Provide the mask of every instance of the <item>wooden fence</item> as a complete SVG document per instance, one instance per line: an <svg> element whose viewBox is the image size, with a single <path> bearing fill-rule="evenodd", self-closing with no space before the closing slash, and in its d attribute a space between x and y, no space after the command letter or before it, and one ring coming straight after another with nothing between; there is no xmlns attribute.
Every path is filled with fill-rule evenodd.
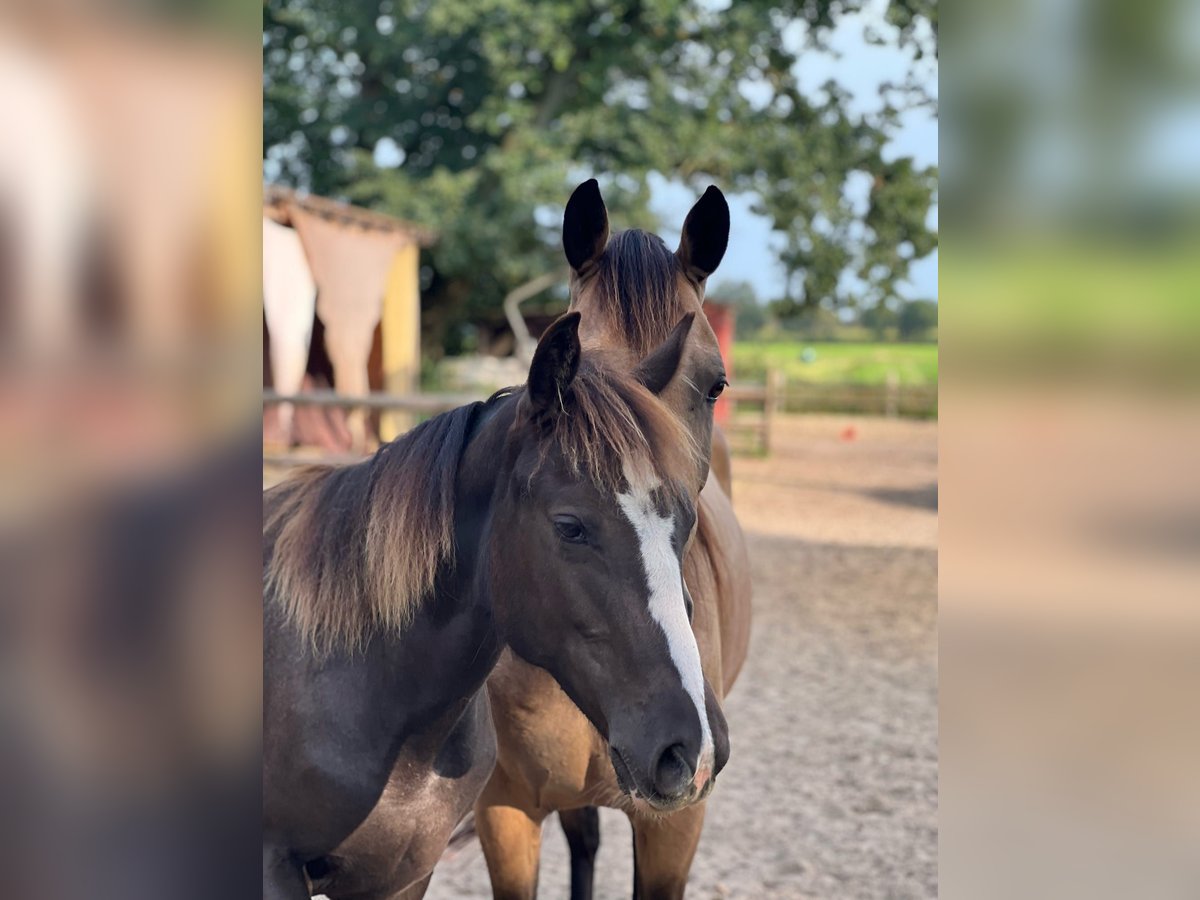
<svg viewBox="0 0 1200 900"><path fill-rule="evenodd" d="M938 410L938 394L936 386L904 386L894 383L879 385L792 383L781 389L781 411L796 413L844 413L909 418L936 418Z"/></svg>
<svg viewBox="0 0 1200 900"><path fill-rule="evenodd" d="M768 376L768 382L774 379L772 393L776 400L775 412L800 413L841 413L910 418L936 418L938 411L938 393L936 385L901 385L897 379L890 379L883 384L869 385L850 383L820 383L785 380L780 372L772 371ZM751 396L762 385L750 385ZM762 401L748 398L746 402L757 403Z"/></svg>
<svg viewBox="0 0 1200 900"><path fill-rule="evenodd" d="M773 418L781 409L779 390L782 382L778 372L769 372L765 383L731 385L726 392L730 402L731 415L722 426L734 454L768 454L771 449L771 426Z"/></svg>
<svg viewBox="0 0 1200 900"><path fill-rule="evenodd" d="M299 406L329 407L350 410L365 410L404 416L409 428L420 420L483 398L475 394L453 393L422 393L399 395L375 393L360 397L342 395L330 390L313 391L287 397L268 389L263 391L263 406L286 402ZM728 392L734 408L733 420L726 428L734 452L767 453L770 448L770 419L780 406L769 383L731 387ZM264 464L285 467L304 465L320 460L326 462L350 462L362 457L349 454L317 455L310 451L299 449L280 452L264 452Z"/></svg>
<svg viewBox="0 0 1200 900"><path fill-rule="evenodd" d="M399 433L423 420L482 398L475 394L455 393L428 393L396 394L374 393L358 397L344 395L332 390L317 390L296 395L286 396L265 388L262 399L264 406L287 402L297 406L304 406L376 411L391 419L391 430ZM357 461L362 458L362 454L318 454L299 448L280 452L263 452L264 465L291 467L320 462L340 463Z"/></svg>
<svg viewBox="0 0 1200 900"><path fill-rule="evenodd" d="M724 427L734 453L768 454L771 450L772 420L780 413L845 413L929 418L937 415L937 387L903 387L894 382L879 386L787 382L779 371L770 371L764 383L736 384L727 389L733 413ZM263 405L289 402L298 406L336 407L348 410L363 409L391 415L393 422L408 427L423 419L482 398L474 393L418 393L398 395L375 393L362 397L349 397L330 390L308 392L293 396L284 396L266 389L263 393ZM264 453L264 463L284 467L307 464L316 461L341 461L341 457L315 457L311 452L289 451ZM346 461L359 458L344 454Z"/></svg>

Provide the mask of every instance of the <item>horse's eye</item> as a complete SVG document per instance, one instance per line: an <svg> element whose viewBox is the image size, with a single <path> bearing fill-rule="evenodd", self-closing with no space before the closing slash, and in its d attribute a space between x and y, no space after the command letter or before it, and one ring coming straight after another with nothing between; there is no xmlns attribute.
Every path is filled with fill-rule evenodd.
<svg viewBox="0 0 1200 900"><path fill-rule="evenodd" d="M554 525L559 538L566 542L579 544L586 543L586 531L580 521L573 516L565 515L554 516Z"/></svg>
<svg viewBox="0 0 1200 900"><path fill-rule="evenodd" d="M715 403L729 383L723 376L714 384L708 393L707 398L707 402L711 403Z"/></svg>

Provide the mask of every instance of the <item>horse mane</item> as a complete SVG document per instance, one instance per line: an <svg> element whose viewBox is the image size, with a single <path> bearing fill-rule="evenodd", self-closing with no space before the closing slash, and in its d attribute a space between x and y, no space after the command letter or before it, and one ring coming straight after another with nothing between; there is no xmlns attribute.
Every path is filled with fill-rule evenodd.
<svg viewBox="0 0 1200 900"><path fill-rule="evenodd" d="M700 463L701 453L693 437L671 410L616 360L606 360L603 353L593 349L583 358L563 400L564 412L550 419L542 448L543 457L551 445L576 475L589 478L598 489L609 494L618 492L631 477L656 481L681 496Z"/></svg>
<svg viewBox="0 0 1200 900"><path fill-rule="evenodd" d="M311 466L263 494L265 587L286 617L320 656L335 649L360 650L374 632L403 630L412 619L421 600L432 591L437 570L454 556L453 528L456 475L473 417L482 404L473 403L430 419L380 449L368 460L349 466Z"/></svg>
<svg viewBox="0 0 1200 900"><path fill-rule="evenodd" d="M677 276L680 270L675 255L657 235L638 229L629 229L613 235L597 263L590 287L595 293L598 312L609 317L626 339L631 350L643 358L661 342L679 320L688 312L677 290Z"/></svg>

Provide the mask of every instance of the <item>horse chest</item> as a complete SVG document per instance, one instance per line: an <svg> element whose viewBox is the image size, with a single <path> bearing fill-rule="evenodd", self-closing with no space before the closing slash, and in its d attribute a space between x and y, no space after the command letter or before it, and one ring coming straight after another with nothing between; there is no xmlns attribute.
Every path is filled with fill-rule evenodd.
<svg viewBox="0 0 1200 900"><path fill-rule="evenodd" d="M438 769L490 772L494 751L489 725L483 738L476 727L470 737L481 747L465 749L450 739L467 708L475 708L474 698L489 662L487 646L480 649L477 674L458 653L430 653L430 646L480 647L480 640L469 640L479 628L464 615L433 626L417 620L404 644L376 641L362 654L311 666L299 654L273 658L264 718L265 758L264 813L267 831L276 832L299 856L325 856L363 824L393 781L405 790L396 793L397 806L420 805L423 785L440 774ZM398 781L398 770L407 774Z"/></svg>
<svg viewBox="0 0 1200 900"><path fill-rule="evenodd" d="M543 804L550 808L577 797L581 792L602 782L616 784L607 755L606 743L548 673L521 660L506 649L488 681L488 689L495 720L500 766L521 779Z"/></svg>
<svg viewBox="0 0 1200 900"><path fill-rule="evenodd" d="M496 757L495 739L487 698L480 690L450 728L432 760L424 753L402 752L394 766L383 794L364 822L325 860L326 875L313 886L332 897L369 895L388 896L427 876L439 859L454 828L468 812L492 772Z"/></svg>

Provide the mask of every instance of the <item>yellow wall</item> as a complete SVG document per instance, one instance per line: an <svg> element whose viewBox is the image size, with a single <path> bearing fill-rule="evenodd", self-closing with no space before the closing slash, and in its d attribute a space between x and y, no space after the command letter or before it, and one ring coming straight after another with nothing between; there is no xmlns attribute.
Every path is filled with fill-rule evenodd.
<svg viewBox="0 0 1200 900"><path fill-rule="evenodd" d="M382 314L382 349L384 380L384 390L390 394L412 394L419 390L420 349L419 246L410 244L397 253L389 273ZM382 415L380 436L383 441L391 440L414 424L412 415L407 413L389 412Z"/></svg>

